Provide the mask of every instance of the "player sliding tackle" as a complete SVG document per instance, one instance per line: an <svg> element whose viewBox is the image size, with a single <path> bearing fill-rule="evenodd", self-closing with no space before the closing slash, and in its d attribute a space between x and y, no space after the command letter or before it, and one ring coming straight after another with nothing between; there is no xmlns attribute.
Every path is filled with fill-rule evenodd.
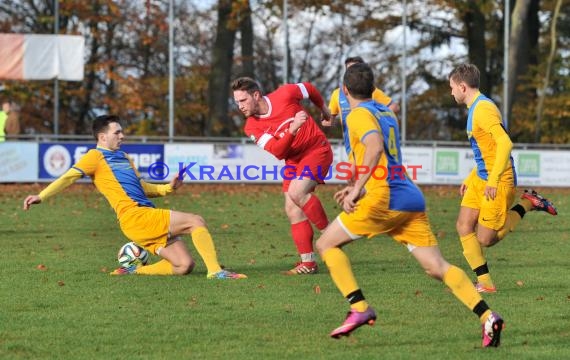
<svg viewBox="0 0 570 360"><path fill-rule="evenodd" d="M479 317L482 327L483 347L498 346L503 325L501 317L489 308L463 270L450 264L443 258L431 229L425 210L425 201L421 190L407 177L388 177L382 180L376 179L369 172L362 175L334 197L344 210L327 228L317 241L316 246L329 270L333 281L350 305L350 310L343 324L331 332L330 337L337 338L348 335L360 326L375 323L376 313L366 300L354 276L349 259L341 247L361 237L372 237L379 234L387 234L405 246L429 275L445 283L456 297ZM371 99L374 83L373 70L366 64L355 64L348 68L344 76L343 87L352 110L347 117L346 121L351 151L348 158L354 159L354 166L402 166L397 119L392 111Z"/></svg>
<svg viewBox="0 0 570 360"><path fill-rule="evenodd" d="M97 142L97 148L89 151L68 171L37 195L30 195L24 200L23 209L27 210L34 204L38 204L55 195L84 176L91 177L95 186L105 197L116 213L121 229L127 238L154 254L159 255L163 259L148 266L138 266L134 264L116 269L111 274L115 275L132 274L157 275L185 275L193 270L195 263L184 241L181 241L181 235L190 234L194 245L205 263L208 272L207 279L241 279L247 276L222 269L218 261L214 243L203 218L195 214L156 208L148 198L167 195L183 185L181 174L173 178L169 184L160 185L148 183L142 180L132 161L125 152L119 150L124 138L123 131L117 116L105 115L96 118L93 123L93 134Z"/></svg>

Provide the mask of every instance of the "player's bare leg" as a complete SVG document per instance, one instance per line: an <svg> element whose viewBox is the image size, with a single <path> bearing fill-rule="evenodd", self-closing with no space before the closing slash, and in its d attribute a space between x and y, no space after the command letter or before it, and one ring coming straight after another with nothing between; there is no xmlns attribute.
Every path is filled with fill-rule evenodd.
<svg viewBox="0 0 570 360"><path fill-rule="evenodd" d="M328 224L328 219L323 207L319 199L314 193L317 183L316 181L309 178L305 178L301 179L295 179L290 182L287 193L292 202L300 208L311 223L315 225L319 230L323 231Z"/></svg>

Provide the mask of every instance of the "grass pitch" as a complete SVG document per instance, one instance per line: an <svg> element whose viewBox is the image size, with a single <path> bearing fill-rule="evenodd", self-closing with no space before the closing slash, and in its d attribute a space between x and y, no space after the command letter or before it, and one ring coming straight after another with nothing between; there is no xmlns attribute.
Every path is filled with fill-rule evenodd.
<svg viewBox="0 0 570 360"><path fill-rule="evenodd" d="M28 212L20 210L24 197L41 189L38 185L2 185L0 199L0 240L2 251L0 266L0 358L5 359L329 359L570 359L570 277L568 261L570 224L570 192L560 189L545 189L544 194L555 202L560 214L556 218L544 213L528 213L515 232L487 252L488 262L499 292L483 296L492 308L502 314L506 322L501 348L481 350L479 320L450 294L444 285L426 276L406 249L384 236L360 240L346 247L364 294L377 311L378 319L374 327L364 326L347 339L331 340L327 334L343 321L348 306L332 282L322 261L320 274L311 276L285 277L279 272L290 268L297 259L282 205L280 186L185 185L176 195L155 200L157 206L198 213L204 216L214 237L221 262L227 267L246 273L250 278L242 281L207 281L205 268L187 238L198 264L192 275L180 277L109 276L108 272L117 266L115 255L125 241L107 201L89 185L76 185ZM463 257L454 226L459 204L456 187L425 188L430 219L445 257L471 274ZM324 186L318 192L331 219L340 211L331 200L336 186Z"/></svg>

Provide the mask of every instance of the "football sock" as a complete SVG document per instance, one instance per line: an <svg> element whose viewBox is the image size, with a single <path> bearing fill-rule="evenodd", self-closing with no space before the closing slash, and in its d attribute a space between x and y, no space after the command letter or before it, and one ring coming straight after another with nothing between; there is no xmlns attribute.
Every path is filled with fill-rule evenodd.
<svg viewBox="0 0 570 360"><path fill-rule="evenodd" d="M353 309L360 312L364 312L368 308L368 304L365 300L365 298L361 290L359 289L347 295L346 298L347 300L350 304L351 309Z"/></svg>
<svg viewBox="0 0 570 360"><path fill-rule="evenodd" d="M525 198L520 200L519 205L523 207L526 213L532 210L533 209L533 205L531 201Z"/></svg>
<svg viewBox="0 0 570 360"><path fill-rule="evenodd" d="M484 324L486 320L491 313L491 311L488 306L484 300L482 300L471 310L479 317L481 324Z"/></svg>
<svg viewBox="0 0 570 360"><path fill-rule="evenodd" d="M139 267L135 270L135 273L141 275L174 275L173 267L171 263L165 259L161 259L161 260L153 264Z"/></svg>
<svg viewBox="0 0 570 360"><path fill-rule="evenodd" d="M472 233L465 236L461 236L460 238L463 249L463 254L471 268L477 275L478 281L484 285L488 287L492 287L493 283L486 265L486 260L483 254L482 247L478 241L475 233Z"/></svg>
<svg viewBox="0 0 570 360"><path fill-rule="evenodd" d="M354 276L349 259L343 251L340 248L334 247L327 250L322 254L322 258L329 270L332 279L335 284L344 297L348 299L351 304L351 308L361 312L367 310L368 304L362 295L362 299L357 298L358 302L352 303L351 299L349 299L349 295L359 291L359 287Z"/></svg>
<svg viewBox="0 0 570 360"><path fill-rule="evenodd" d="M300 254L302 262L315 262L315 257L313 245L313 229L308 219L303 221L298 223L291 224L291 231L292 237L298 252Z"/></svg>
<svg viewBox="0 0 570 360"><path fill-rule="evenodd" d="M464 304L470 309L473 310L478 303L482 301L482 297L477 291L464 271L453 265L451 265L443 277L443 281L451 290L454 295Z"/></svg>
<svg viewBox="0 0 570 360"><path fill-rule="evenodd" d="M489 268L488 270L487 262L479 267L475 268L474 271L477 276L477 281L486 287L490 287L490 288L494 286L493 282L489 273Z"/></svg>
<svg viewBox="0 0 570 360"><path fill-rule="evenodd" d="M328 225L328 219L324 209L318 197L314 194L310 194L310 198L307 202L302 208L303 211L309 220L320 230L324 230Z"/></svg>
<svg viewBox="0 0 570 360"><path fill-rule="evenodd" d="M512 208L508 211L506 220L504 226L498 232L497 236L499 240L502 240L508 233L513 231L523 217L527 210L522 205L518 204ZM523 199L527 201L529 200Z"/></svg>
<svg viewBox="0 0 570 360"><path fill-rule="evenodd" d="M194 245L196 249L206 265L208 274L216 273L222 270L217 258L217 254L215 248L211 235L206 227L197 227L191 233L191 237Z"/></svg>

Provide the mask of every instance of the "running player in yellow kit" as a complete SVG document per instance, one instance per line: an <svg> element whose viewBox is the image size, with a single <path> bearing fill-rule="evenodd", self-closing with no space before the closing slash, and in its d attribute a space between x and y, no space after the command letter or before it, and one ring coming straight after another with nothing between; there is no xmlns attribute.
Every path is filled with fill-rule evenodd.
<svg viewBox="0 0 570 360"><path fill-rule="evenodd" d="M471 64L463 64L456 67L449 75L451 94L458 104L464 104L469 109L466 130L474 155L476 165L460 187L460 194L463 198L456 225L463 249L464 256L477 277L476 287L479 292L495 293L497 290L491 278L485 257L481 246L489 247L503 239L509 232L513 231L526 212L534 210L545 211L552 215L558 215L552 203L530 188L521 195L522 200L509 210L516 194L516 174L511 153L513 145L504 127L500 113L494 102L479 92L480 73L477 67Z"/></svg>
<svg viewBox="0 0 570 360"><path fill-rule="evenodd" d="M425 210L425 201L421 190L412 182L403 169L401 156L398 124L393 112L371 99L374 86L374 78L371 68L365 63L350 66L345 73L343 87L352 109L346 121L351 151L349 157L355 166L361 169L351 185L335 194L335 198L344 211L328 226L317 242L317 249L329 270L332 280L350 305L350 311L342 325L331 332L330 336L334 338L345 336L364 324L374 324L376 313L366 300L354 276L349 259L341 247L361 237L372 237L379 234L387 234L406 247L429 275L445 283L459 300L478 316L482 325L483 347L498 346L504 320L496 313L491 311L463 270L450 264L443 258L431 229ZM376 169L389 169L387 173Z"/></svg>
<svg viewBox="0 0 570 360"><path fill-rule="evenodd" d="M73 167L37 195L30 195L24 200L23 209L27 210L34 204L38 204L55 195L84 176L91 177L95 186L105 197L116 213L121 229L127 238L164 259L150 265L122 267L111 273L115 275L132 274L157 275L182 275L190 273L194 266L194 261L180 235L191 234L193 243L206 265L209 279L239 279L247 276L222 269L218 261L213 241L203 218L199 215L164 209L157 209L148 197L163 196L175 190L183 184L181 177L177 176L168 184L160 185L148 183L141 179L132 161L125 152L119 150L124 137L118 116L104 115L96 118L93 123L93 134L97 141L97 148L89 150Z"/></svg>

